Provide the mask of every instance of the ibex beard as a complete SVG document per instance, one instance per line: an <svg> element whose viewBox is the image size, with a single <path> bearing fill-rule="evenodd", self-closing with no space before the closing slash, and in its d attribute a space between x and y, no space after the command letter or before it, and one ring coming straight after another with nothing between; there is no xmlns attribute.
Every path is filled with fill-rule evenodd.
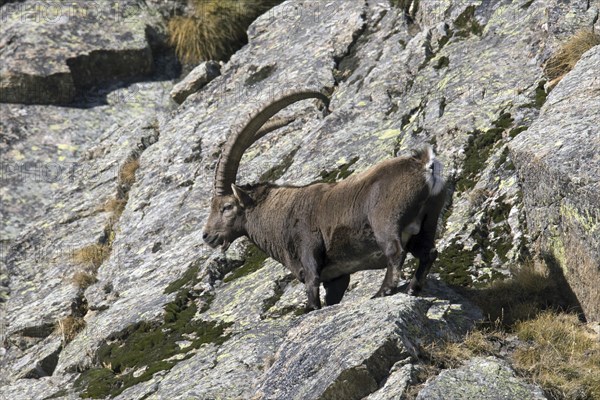
<svg viewBox="0 0 600 400"><path fill-rule="evenodd" d="M235 239L245 236L270 256L284 265L305 285L308 298L307 309L321 308L319 290L321 282L326 290L325 301L328 306L340 302L350 282L350 274L362 270L387 268L384 280L375 297L396 293L404 259L409 252L418 259L419 265L408 287L408 294L415 295L423 288L425 278L437 256L434 243L438 220L445 201L445 183L442 177L442 166L428 145L409 155L384 161L359 174L337 183L317 183L301 187L285 186L263 183L241 187L234 185L239 162L245 150L277 124L263 125L269 118L291 103L308 98L318 98L327 104L328 98L319 92L305 91L285 96L268 106L251 119L237 134L229 138L217 167L215 181L215 193L211 203L211 211L202 237L209 246L226 250Z"/></svg>

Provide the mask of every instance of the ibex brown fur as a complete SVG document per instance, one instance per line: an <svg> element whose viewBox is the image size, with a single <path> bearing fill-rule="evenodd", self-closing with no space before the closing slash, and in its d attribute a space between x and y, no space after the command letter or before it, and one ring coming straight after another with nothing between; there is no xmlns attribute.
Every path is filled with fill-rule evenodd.
<svg viewBox="0 0 600 400"><path fill-rule="evenodd" d="M234 184L240 158L245 150L261 136L261 126L272 116L284 107L298 100L315 97L327 102L327 98L318 92L302 92L286 96L267 107L269 112L262 111L236 135L232 136L225 147L216 172L215 191L203 238L212 247L222 246L224 250L238 237L246 236L270 256L285 265L306 287L309 309L320 308L319 286L322 282L326 290L325 302L329 305L339 303L349 284L350 274L362 270L387 268L384 281L376 296L388 295L396 290L402 266L408 251L419 259L419 266L409 285L408 293L415 295L422 287L426 276L437 254L434 245L437 223L444 201L444 181L441 175L442 166L428 146L415 152L410 156L390 159L338 183L318 183L302 187L278 186L266 182L240 188Z"/></svg>

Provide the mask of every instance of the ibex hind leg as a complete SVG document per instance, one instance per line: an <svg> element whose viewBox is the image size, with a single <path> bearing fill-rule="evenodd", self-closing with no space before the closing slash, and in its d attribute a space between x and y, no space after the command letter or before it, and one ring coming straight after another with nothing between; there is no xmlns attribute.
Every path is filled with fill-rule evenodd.
<svg viewBox="0 0 600 400"><path fill-rule="evenodd" d="M349 285L350 280L350 276L349 274L343 275L330 281L322 283L326 290L325 300L327 305L332 305L337 304L341 301L346 290Z"/></svg>
<svg viewBox="0 0 600 400"><path fill-rule="evenodd" d="M435 231L423 230L420 234L412 237L407 244L407 250L415 257L419 260L419 264L411 280L407 290L408 294L415 296L419 294L425 285L426 278L431 268L437 257L438 253L434 244L434 237Z"/></svg>
<svg viewBox="0 0 600 400"><path fill-rule="evenodd" d="M429 272L434 261L436 260L438 254L437 249L433 248L425 254L418 256L419 260L419 265L413 277L410 282L407 293L410 295L415 296L421 292L425 285L425 280Z"/></svg>
<svg viewBox="0 0 600 400"><path fill-rule="evenodd" d="M377 240L388 260L386 274L381 287L374 297L381 297L393 294L397 291L397 288L400 277L400 273L407 254L402 244L400 239L390 239L392 240L383 241Z"/></svg>

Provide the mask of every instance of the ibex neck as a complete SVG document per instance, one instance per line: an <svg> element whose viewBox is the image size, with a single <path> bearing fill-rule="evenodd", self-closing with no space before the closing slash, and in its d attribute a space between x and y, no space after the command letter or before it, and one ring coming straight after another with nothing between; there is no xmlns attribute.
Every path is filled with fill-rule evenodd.
<svg viewBox="0 0 600 400"><path fill-rule="evenodd" d="M270 256L280 262L285 263L285 257L287 245L287 235L290 231L289 226L290 191L295 190L290 188L282 188L269 184L259 184L247 190L256 202L254 207L246 211L246 233L249 239Z"/></svg>

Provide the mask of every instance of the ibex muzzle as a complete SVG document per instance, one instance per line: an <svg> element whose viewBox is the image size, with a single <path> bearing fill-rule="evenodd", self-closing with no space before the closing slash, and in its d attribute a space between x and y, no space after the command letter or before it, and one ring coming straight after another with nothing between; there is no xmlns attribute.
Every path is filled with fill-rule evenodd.
<svg viewBox="0 0 600 400"><path fill-rule="evenodd" d="M211 211L202 236L208 245L214 248L221 246L225 251L237 237L246 236L267 254L287 267L306 287L309 309L320 308L319 286L322 282L326 291L325 301L328 305L340 303L349 283L351 273L362 270L388 268L377 297L396 292L402 266L408 251L419 259L419 266L409 285L408 293L415 295L421 290L426 276L437 255L434 244L437 224L445 199L442 166L429 146L413 152L412 156L400 157L384 161L363 172L338 183L318 183L302 187L282 187L268 183L239 187L235 183L239 163L246 149L267 133L277 128L278 123L264 124L285 106L304 99L317 98L328 104L328 98L320 92L306 91L284 96L263 109L247 123L243 129L228 139L216 169L214 195L211 205Z"/></svg>

